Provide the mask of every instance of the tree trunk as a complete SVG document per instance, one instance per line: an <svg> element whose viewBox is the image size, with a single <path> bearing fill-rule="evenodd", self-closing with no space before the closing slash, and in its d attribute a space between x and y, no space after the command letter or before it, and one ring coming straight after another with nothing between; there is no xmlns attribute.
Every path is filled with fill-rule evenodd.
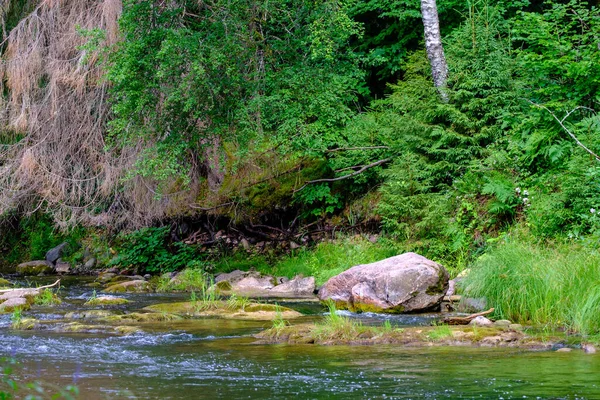
<svg viewBox="0 0 600 400"><path fill-rule="evenodd" d="M424 27L425 45L431 67L434 84L438 90L443 101L447 101L446 85L448 74L448 69L443 48L440 31L436 0L421 0L422 19Z"/></svg>

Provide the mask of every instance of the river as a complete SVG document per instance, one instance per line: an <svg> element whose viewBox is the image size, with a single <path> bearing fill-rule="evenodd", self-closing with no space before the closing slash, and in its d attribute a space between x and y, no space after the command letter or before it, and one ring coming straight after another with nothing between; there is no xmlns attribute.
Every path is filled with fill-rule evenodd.
<svg viewBox="0 0 600 400"><path fill-rule="evenodd" d="M256 345L251 335L267 327L271 323L204 319L146 325L143 333L126 336L113 336L102 333L61 334L49 331L17 332L9 329L10 315L0 316L0 357L15 357L20 363L18 373L23 380L37 379L61 386L75 383L79 387L81 399L331 399L457 399L484 398L507 399L523 398L540 399L600 399L600 356L585 354L581 351L562 353L547 351L536 352L510 349L455 347L407 348L392 345L364 346ZM40 319L59 319L66 312L78 308L91 293L90 289L75 281L62 288L60 294L66 301L54 309L39 309L26 313ZM158 295L132 294L127 296L133 301L122 309L138 309L150 303L181 300L185 295ZM430 323L431 315L390 317L394 325L403 326ZM314 314L306 319L320 318L321 309L315 304L290 303L286 305ZM374 324L384 321L382 316L350 316Z"/></svg>

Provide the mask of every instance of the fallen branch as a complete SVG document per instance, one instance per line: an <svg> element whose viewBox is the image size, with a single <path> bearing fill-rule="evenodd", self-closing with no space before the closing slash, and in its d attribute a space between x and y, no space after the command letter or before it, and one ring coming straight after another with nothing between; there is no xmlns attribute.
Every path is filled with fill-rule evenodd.
<svg viewBox="0 0 600 400"><path fill-rule="evenodd" d="M54 287L60 283L60 279L54 283L50 285L47 285L35 288L20 288L6 289L0 290L0 294L4 293L20 291L33 291L31 290L39 291L43 289L51 288Z"/></svg>
<svg viewBox="0 0 600 400"><path fill-rule="evenodd" d="M492 308L488 310L483 312L472 314L468 316L464 317L448 317L444 318L442 322L449 325L467 325L474 319L480 316L483 316L488 315L494 312L495 310L496 309Z"/></svg>
<svg viewBox="0 0 600 400"><path fill-rule="evenodd" d="M385 149L389 149L389 147L387 146L368 146L366 147L355 147L339 148L327 150L327 152L352 151L357 150L366 150Z"/></svg>
<svg viewBox="0 0 600 400"><path fill-rule="evenodd" d="M369 169L389 162L393 159L391 157L386 159L380 160L370 164L364 166L358 170L350 174L335 178L331 178L319 179L306 182L302 187L294 191L294 193L298 192L302 190L307 186L311 184L325 182L334 182L346 179L352 177L356 176Z"/></svg>

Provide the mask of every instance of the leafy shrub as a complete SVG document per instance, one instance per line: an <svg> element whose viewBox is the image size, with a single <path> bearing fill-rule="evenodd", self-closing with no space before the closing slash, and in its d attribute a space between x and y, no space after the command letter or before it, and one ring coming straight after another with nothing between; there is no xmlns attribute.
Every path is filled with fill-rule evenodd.
<svg viewBox="0 0 600 400"><path fill-rule="evenodd" d="M169 246L168 241L169 227L152 228L145 228L129 233L121 235L118 240L119 244L119 249L118 256L111 263L125 268L129 267L138 268L146 272L154 272L175 271L184 268L196 258L195 249L180 242L176 242Z"/></svg>

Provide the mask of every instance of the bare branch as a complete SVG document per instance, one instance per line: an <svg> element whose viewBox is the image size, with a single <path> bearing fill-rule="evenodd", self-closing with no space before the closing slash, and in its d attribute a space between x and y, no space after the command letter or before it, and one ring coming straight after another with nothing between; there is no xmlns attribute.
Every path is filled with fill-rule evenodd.
<svg viewBox="0 0 600 400"><path fill-rule="evenodd" d="M390 162L393 158L385 158L387 159L380 160L362 167L358 170L350 174L335 178L331 178L319 179L306 182L302 187L294 191L294 193L298 192L302 190L307 186L311 184L325 182L333 182L342 180L356 176L371 168Z"/></svg>
<svg viewBox="0 0 600 400"><path fill-rule="evenodd" d="M385 149L389 149L389 146L368 146L364 147L357 147L339 148L328 150L326 151L329 152L350 151L361 150L366 150Z"/></svg>
<svg viewBox="0 0 600 400"><path fill-rule="evenodd" d="M578 109L585 109L589 110L594 111L594 110L587 107L580 106L568 112L563 119L559 119L554 112L553 112L545 106L536 103L530 100L526 100L536 107L543 109L548 112L577 144L591 155L598 161L600 161L600 157L581 142L564 124L565 119Z"/></svg>

